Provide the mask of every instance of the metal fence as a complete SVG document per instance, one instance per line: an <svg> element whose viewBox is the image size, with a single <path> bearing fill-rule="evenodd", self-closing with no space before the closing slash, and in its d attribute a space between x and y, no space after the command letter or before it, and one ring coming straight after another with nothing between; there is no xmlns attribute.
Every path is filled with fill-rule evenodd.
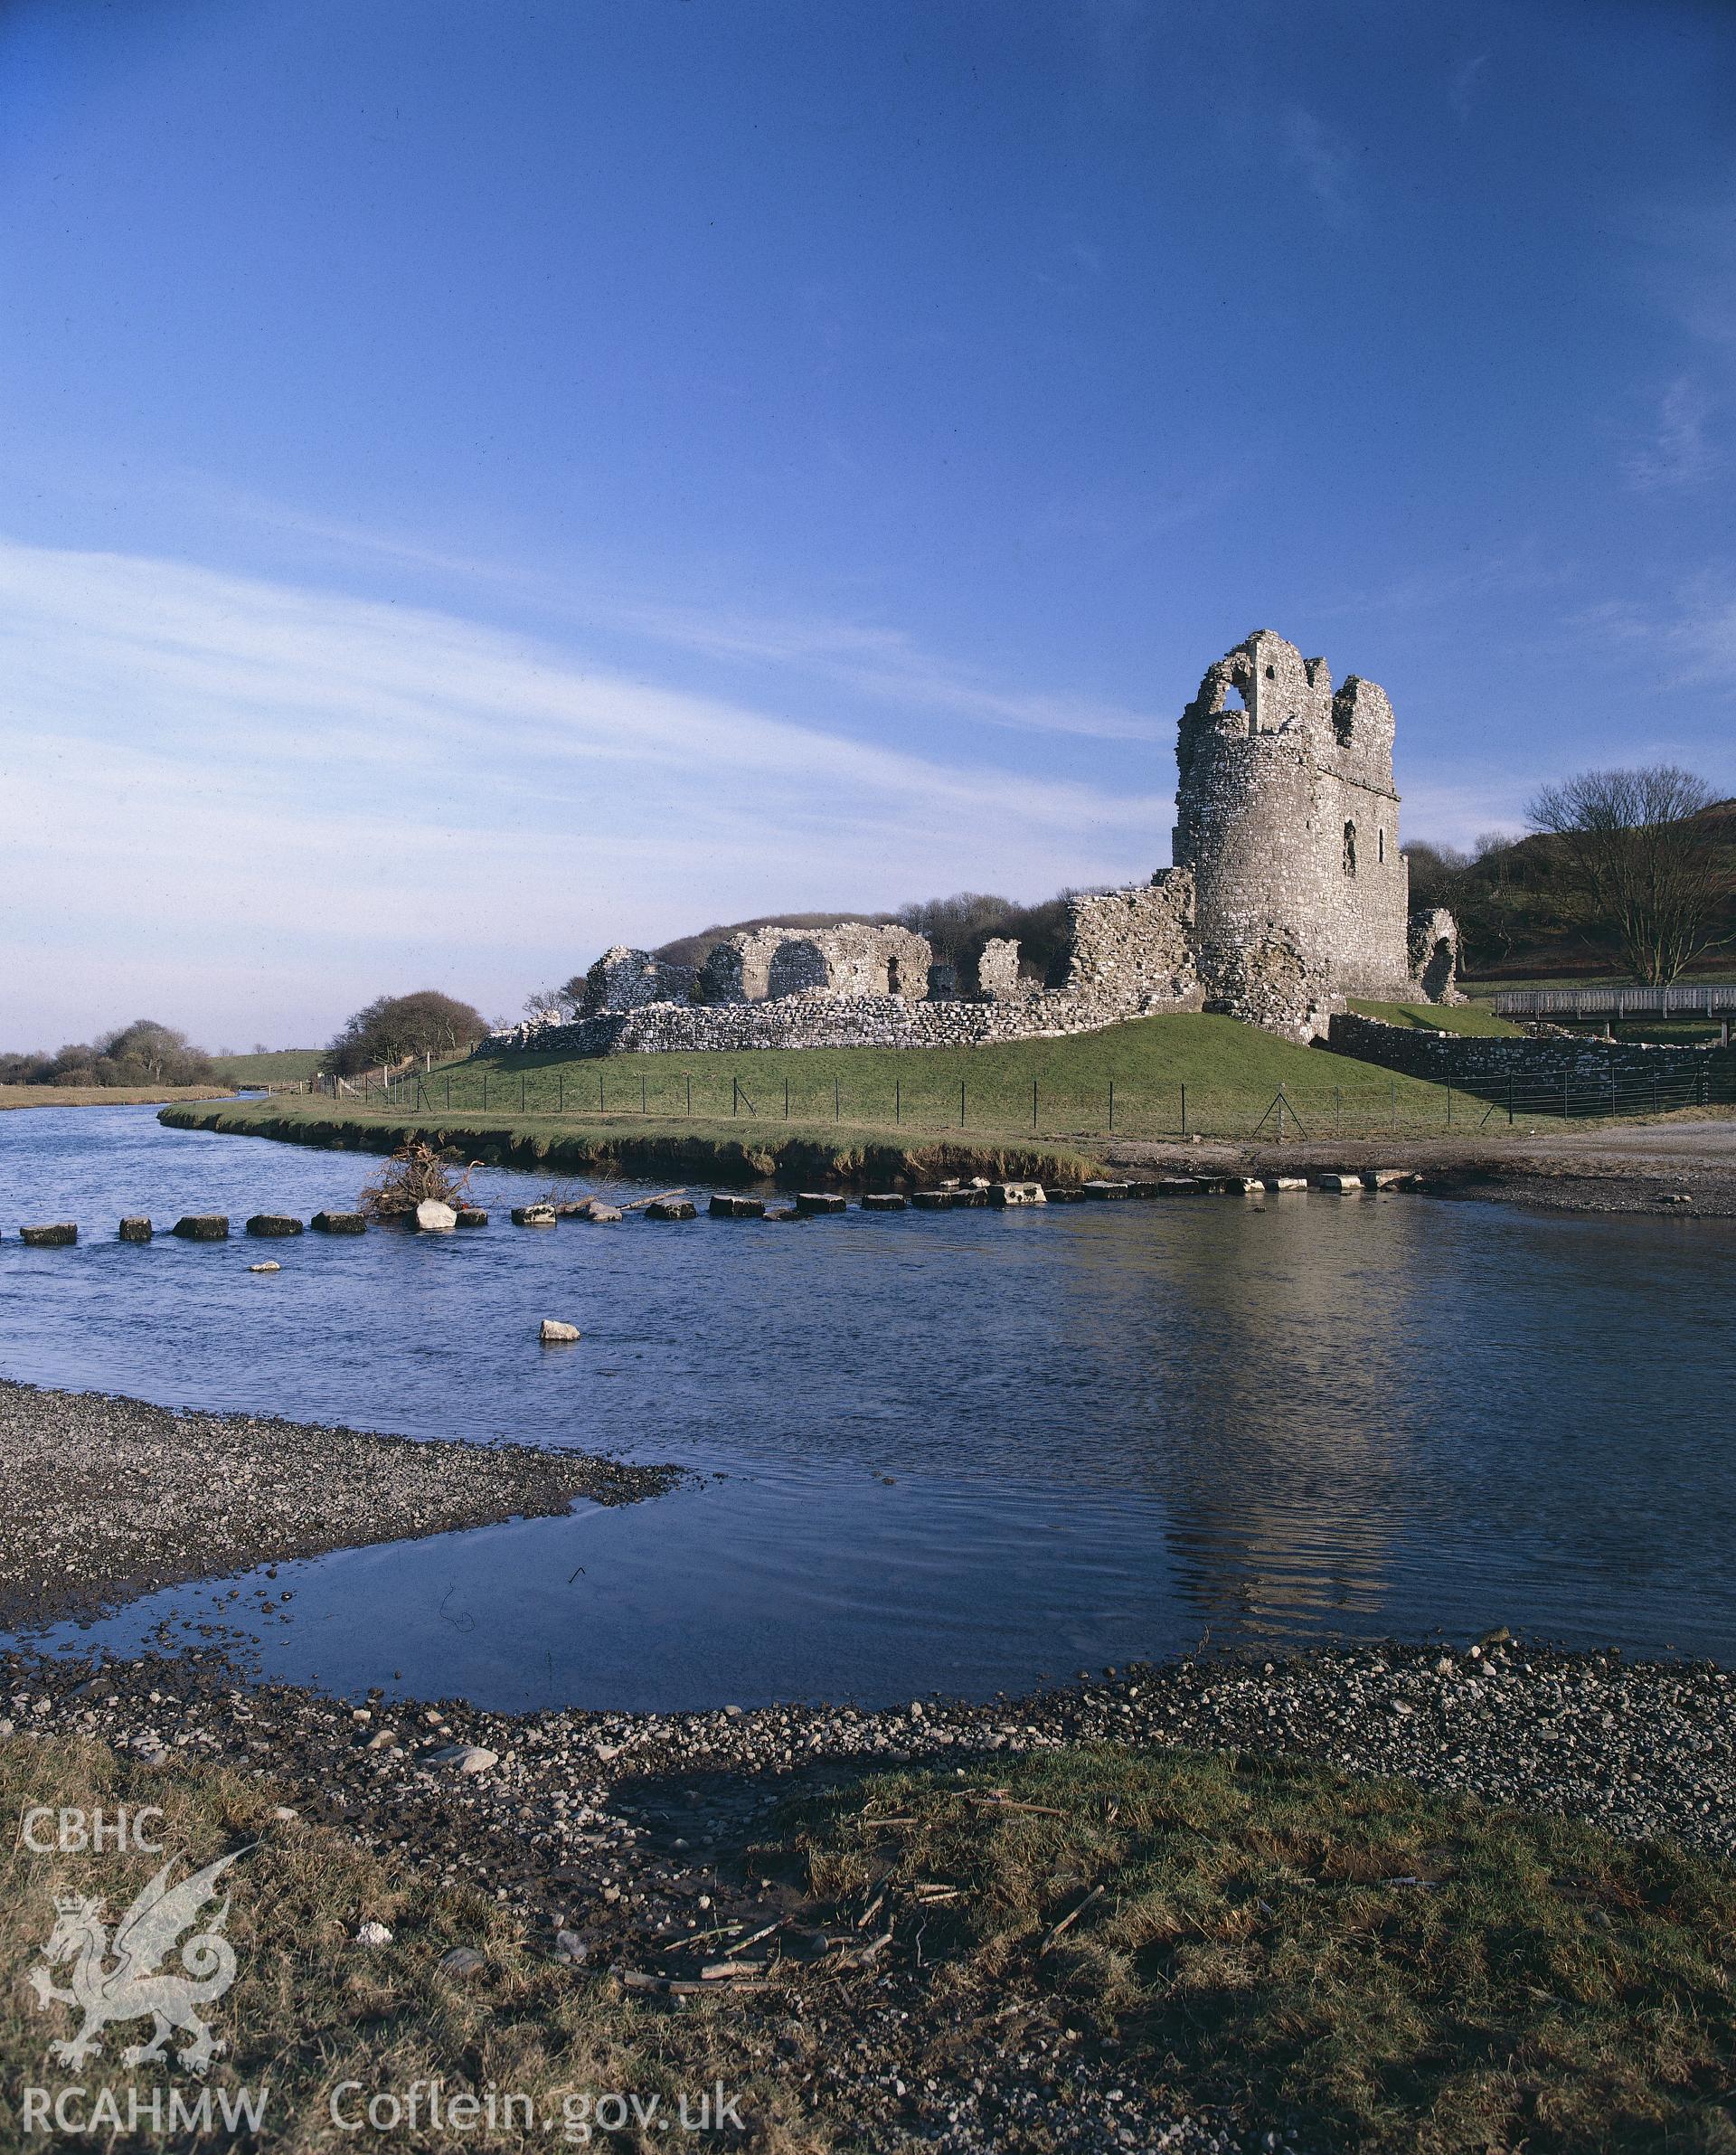
<svg viewBox="0 0 1736 2155"><path fill-rule="evenodd" d="M897 1077L873 1086L769 1076L763 1073L627 1070L606 1060L582 1070L478 1071L472 1063L429 1074L410 1072L374 1089L361 1106L433 1121L460 1116L816 1125L939 1138L945 1135L1049 1141L1209 1137L1316 1138L1470 1134L1490 1129L1647 1115L1736 1101L1736 1073L1712 1068L1641 1081L1569 1072L1558 1079L1494 1079L1473 1089L1391 1076L1384 1082L1256 1090L1112 1082L1090 1092L1031 1082L1027 1093L983 1081Z"/></svg>

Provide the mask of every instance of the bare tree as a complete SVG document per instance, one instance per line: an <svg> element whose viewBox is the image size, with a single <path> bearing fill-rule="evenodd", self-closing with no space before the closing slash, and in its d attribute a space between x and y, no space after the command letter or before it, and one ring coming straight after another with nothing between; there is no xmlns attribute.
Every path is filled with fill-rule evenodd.
<svg viewBox="0 0 1736 2155"><path fill-rule="evenodd" d="M1668 985L1709 942L1725 879L1716 832L1704 814L1715 798L1700 778L1675 765L1659 764L1637 769L1587 771L1540 790L1526 810L1532 827L1560 839L1565 863L1599 922L1614 931L1624 961L1637 979L1649 985Z"/></svg>

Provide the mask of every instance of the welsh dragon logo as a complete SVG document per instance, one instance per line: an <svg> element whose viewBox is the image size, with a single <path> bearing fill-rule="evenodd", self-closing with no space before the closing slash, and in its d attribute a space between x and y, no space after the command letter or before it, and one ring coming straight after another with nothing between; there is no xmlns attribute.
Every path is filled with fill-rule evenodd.
<svg viewBox="0 0 1736 2155"><path fill-rule="evenodd" d="M226 2046L199 2018L198 2009L221 1997L235 1980L235 1951L222 1933L231 1905L226 1894L215 1916L179 1948L184 1974L159 1971L159 1964L216 1894L216 1881L244 1849L238 1848L171 1887L172 1856L136 1899L109 1938L100 1899L72 1893L55 1896L56 1921L42 1952L42 1964L29 1969L29 1979L42 2010L61 2002L81 2009L84 2022L72 2037L51 2042L50 2056L73 2068L99 2051L105 2025L150 2017L154 2023L152 2037L124 2051L122 2063L131 2065L161 2060L172 2029L193 2037L176 2055L182 2066L200 2075ZM52 1971L71 1961L70 1988L56 1986Z"/></svg>

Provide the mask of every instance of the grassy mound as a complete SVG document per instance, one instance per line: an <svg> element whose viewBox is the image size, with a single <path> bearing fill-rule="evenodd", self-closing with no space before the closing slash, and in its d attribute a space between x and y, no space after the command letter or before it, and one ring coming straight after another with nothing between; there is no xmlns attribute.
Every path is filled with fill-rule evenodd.
<svg viewBox="0 0 1736 2155"><path fill-rule="evenodd" d="M952 2017L1033 1988L1061 1995L1080 2021L1123 2042L1123 2075L1222 2099L1253 2119L1300 2119L1306 2144L1415 2155L1470 2155L1486 2150L1735 2149L1736 2027L1729 2005L1736 1962L1736 1873L1657 1845L1627 1845L1580 1823L1498 1811L1470 1798L1428 1797L1406 1782L1357 1782L1316 1766L1187 1753L1105 1751L1041 1753L986 1773L891 1775L817 1807L799 1831L814 1887L851 1911L880 1894L899 1931L918 1929L935 2005Z"/></svg>
<svg viewBox="0 0 1736 2155"><path fill-rule="evenodd" d="M595 1059L548 1054L483 1054L399 1087L401 1111L514 1111L521 1117L642 1115L688 1124L790 1122L922 1133L1094 1141L1109 1136L1248 1135L1271 1111L1280 1087L1312 1130L1442 1127L1446 1121L1444 1089L1341 1056L1330 1056L1224 1016L1175 1014L1131 1021L1089 1034L948 1049L853 1048L625 1054Z"/></svg>

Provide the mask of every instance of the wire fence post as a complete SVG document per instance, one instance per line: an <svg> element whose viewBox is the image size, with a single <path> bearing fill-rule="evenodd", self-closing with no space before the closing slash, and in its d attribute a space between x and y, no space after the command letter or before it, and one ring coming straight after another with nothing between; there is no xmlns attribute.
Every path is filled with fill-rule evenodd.
<svg viewBox="0 0 1736 2155"><path fill-rule="evenodd" d="M564 1114L564 1073L557 1073L557 1115Z"/></svg>
<svg viewBox="0 0 1736 2155"><path fill-rule="evenodd" d="M731 1117L735 1117L739 1111L739 1082L732 1073L731 1077Z"/></svg>
<svg viewBox="0 0 1736 2155"><path fill-rule="evenodd" d="M1563 1121L1571 1120L1571 1066L1564 1066L1563 1074L1563 1099L1562 1111Z"/></svg>
<svg viewBox="0 0 1736 2155"><path fill-rule="evenodd" d="M961 1078L960 1090L959 1126L962 1130L966 1126L967 1102L967 1081Z"/></svg>
<svg viewBox="0 0 1736 2155"><path fill-rule="evenodd" d="M1115 1113L1115 1084L1112 1078L1109 1081L1108 1098L1108 1132L1113 1135Z"/></svg>
<svg viewBox="0 0 1736 2155"><path fill-rule="evenodd" d="M1510 1069L1507 1090L1507 1121L1510 1128L1514 1122L1514 1075Z"/></svg>
<svg viewBox="0 0 1736 2155"><path fill-rule="evenodd" d="M483 1092L482 1104L483 1110L486 1113L487 1107L487 1097L488 1073L485 1071L483 1074Z"/></svg>
<svg viewBox="0 0 1736 2155"><path fill-rule="evenodd" d="M1335 1086L1334 1090L1334 1130L1335 1139L1341 1135L1342 1124L1342 1089Z"/></svg>
<svg viewBox="0 0 1736 2155"><path fill-rule="evenodd" d="M789 1119L789 1082L787 1074L783 1081L783 1118L787 1122Z"/></svg>
<svg viewBox="0 0 1736 2155"><path fill-rule="evenodd" d="M901 1125L901 1080L895 1079L895 1125Z"/></svg>
<svg viewBox="0 0 1736 2155"><path fill-rule="evenodd" d="M1039 1081L1033 1077L1032 1083L1032 1132L1033 1137L1037 1134L1039 1126Z"/></svg>
<svg viewBox="0 0 1736 2155"><path fill-rule="evenodd" d="M1390 1115L1392 1134L1396 1136L1398 1122L1397 1113L1396 1078L1392 1078L1390 1082Z"/></svg>
<svg viewBox="0 0 1736 2155"><path fill-rule="evenodd" d="M1452 1125L1453 1089L1449 1082L1446 1090L1446 1119L1447 1126L1449 1129Z"/></svg>
<svg viewBox="0 0 1736 2155"><path fill-rule="evenodd" d="M1281 1145L1285 1135L1284 1124L1286 1101L1283 1087L1280 1082L1275 1103L1277 1117L1277 1140Z"/></svg>
<svg viewBox="0 0 1736 2155"><path fill-rule="evenodd" d="M835 1124L841 1123L841 1100L840 1081L835 1073L834 1086L835 1101Z"/></svg>
<svg viewBox="0 0 1736 2155"><path fill-rule="evenodd" d="M647 1082L646 1074L642 1070L641 1076L641 1111L643 1117L647 1111Z"/></svg>
<svg viewBox="0 0 1736 2155"><path fill-rule="evenodd" d="M692 1119L692 1080L691 1073L686 1073L685 1078L685 1099L687 1118Z"/></svg>
<svg viewBox="0 0 1736 2155"><path fill-rule="evenodd" d="M1184 1082L1180 1087L1181 1111L1181 1133L1184 1138L1189 1134L1188 1120L1187 1088Z"/></svg>
<svg viewBox="0 0 1736 2155"><path fill-rule="evenodd" d="M522 1071L520 1090L521 1101L521 1115L525 1111L526 1097L526 1073Z"/></svg>

